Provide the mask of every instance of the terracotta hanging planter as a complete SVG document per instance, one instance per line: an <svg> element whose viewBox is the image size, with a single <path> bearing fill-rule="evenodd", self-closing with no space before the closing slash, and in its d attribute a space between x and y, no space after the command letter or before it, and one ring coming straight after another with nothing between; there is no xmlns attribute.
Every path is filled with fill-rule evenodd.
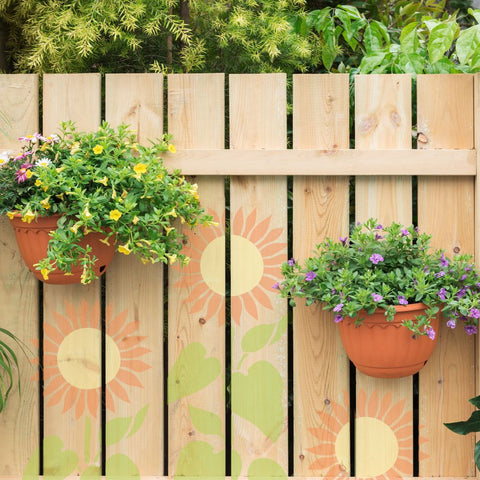
<svg viewBox="0 0 480 480"><path fill-rule="evenodd" d="M401 325L403 321L423 314L427 307L421 303L417 303L404 306L396 306L397 313L392 323L386 321L383 309L378 309L370 315L360 313L360 317L366 317L362 325L355 328L355 320L347 317L338 323L342 342L349 358L354 363L358 370L372 377L387 378L398 378L408 376L418 372L425 364L433 352L437 339L437 335L433 341L427 336L418 336L414 338L411 331ZM439 321L438 315L431 324L434 330L438 333Z"/></svg>
<svg viewBox="0 0 480 480"><path fill-rule="evenodd" d="M47 217L39 217L30 223L23 222L19 216L13 217L10 221L15 233L18 246L23 259L26 265L36 278L45 283L52 284L68 284L81 283L82 266L73 266L70 274L65 274L64 272L57 269L50 273L47 280L44 279L40 271L35 269L34 265L47 256L47 249L50 238L49 233L57 228L57 222L60 215L54 215ZM86 235L84 239L78 243L82 246L90 245L93 253L97 259L94 268L95 276L101 276L105 271L113 258L115 250L115 244L107 245L99 240L106 238L102 233L93 232Z"/></svg>

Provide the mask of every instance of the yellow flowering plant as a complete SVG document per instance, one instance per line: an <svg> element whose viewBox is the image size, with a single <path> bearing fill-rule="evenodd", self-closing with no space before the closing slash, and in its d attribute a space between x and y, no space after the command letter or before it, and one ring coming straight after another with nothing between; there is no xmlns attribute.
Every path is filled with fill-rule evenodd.
<svg viewBox="0 0 480 480"><path fill-rule="evenodd" d="M104 234L103 243L116 243L116 250L126 255L136 255L143 263L170 262L188 263L189 259L181 252L184 236L177 228L181 224L194 228L197 224L210 225L213 219L200 206L197 186L186 181L179 170L168 172L160 157L165 151L176 152L167 134L147 147L137 144L135 133L125 124L115 129L105 122L94 133L77 132L73 122L64 122L58 135L44 136L37 134L19 138L23 145L22 152L15 156L6 152L0 153L0 214L20 215L24 222L30 223L40 216L60 215L56 230L51 232L47 256L35 266L46 279L55 268L68 274L73 266L79 265L83 268L82 283L88 283L96 278L93 268L96 260L88 245L82 246L78 244L90 231Z"/></svg>

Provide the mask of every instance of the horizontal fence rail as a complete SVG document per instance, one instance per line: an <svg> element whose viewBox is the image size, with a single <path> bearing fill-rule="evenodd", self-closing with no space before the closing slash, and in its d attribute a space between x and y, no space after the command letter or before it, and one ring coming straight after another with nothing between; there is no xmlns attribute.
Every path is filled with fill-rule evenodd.
<svg viewBox="0 0 480 480"><path fill-rule="evenodd" d="M317 306L289 309L271 286L280 278L280 265L290 257L302 260L323 240L347 235L351 223L373 216L384 222L414 223L434 236L434 245L451 253L480 252L480 214L477 176L480 123L479 79L477 75L418 75L382 75L356 76L352 103L348 75L294 75L290 86L285 74L234 75L212 74L173 75L145 74L48 74L44 75L0 75L0 150L17 149L19 136L39 131L53 134L61 121L74 120L80 130L94 130L104 118L113 125L128 123L136 130L139 142L146 144L168 130L178 151L163 159L169 168L179 168L198 183L202 204L218 224L188 232L184 252L192 258L185 268L146 265L118 253L103 279L88 286L40 285L23 265L7 218L0 218L0 325L14 332L28 346L27 357L20 355L22 392L11 397L6 411L0 415L0 478L76 478L80 476L100 478L315 478L475 478L474 436L456 436L442 424L466 418L472 413L467 400L477 394L479 373L475 338L442 327L434 355L417 376L392 380L374 379L356 371L348 361L331 315Z"/></svg>

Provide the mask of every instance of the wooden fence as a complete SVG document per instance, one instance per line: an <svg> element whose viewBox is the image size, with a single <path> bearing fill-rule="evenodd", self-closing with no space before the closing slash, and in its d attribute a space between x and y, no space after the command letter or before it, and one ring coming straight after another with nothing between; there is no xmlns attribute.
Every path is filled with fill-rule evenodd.
<svg viewBox="0 0 480 480"><path fill-rule="evenodd" d="M418 75L415 85L409 75L356 76L352 112L348 75L294 75L290 91L285 74L243 75L203 74L195 75L99 74L0 75L0 149L17 148L17 136L36 132L53 133L61 120L75 120L80 130L94 129L104 117L112 124L130 123L143 143L168 129L178 150L165 161L196 177L203 206L213 213L219 225L189 233L185 251L193 260L183 269L144 266L136 260L117 254L104 279L88 286L40 286L22 264L8 219L0 218L0 324L18 334L29 347L31 359L21 358L22 394L12 397L6 411L0 415L0 476L16 478L41 475L62 478L70 476L168 477L379 477L474 477L473 436L460 437L447 430L442 423L467 418L472 410L467 401L477 393L479 374L475 338L442 327L434 355L418 376L394 380L373 379L351 369L330 314L314 307L294 309L289 320L287 305L271 287L279 278L279 267L290 255L304 259L321 239L347 234L353 211L358 221L375 215L381 222L417 220L421 229L434 234L435 244L451 253L480 251L480 212L476 179L480 122L480 77L469 75ZM354 114L355 148L350 150L350 116ZM412 130L417 124L418 142L412 142Z"/></svg>

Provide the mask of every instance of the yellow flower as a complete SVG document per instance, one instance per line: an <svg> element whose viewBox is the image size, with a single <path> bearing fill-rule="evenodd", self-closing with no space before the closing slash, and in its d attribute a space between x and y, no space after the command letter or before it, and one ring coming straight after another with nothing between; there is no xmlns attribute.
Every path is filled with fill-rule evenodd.
<svg viewBox="0 0 480 480"><path fill-rule="evenodd" d="M173 144L169 144L167 148L168 148L168 151L172 153L176 153L176 149L174 145Z"/></svg>
<svg viewBox="0 0 480 480"><path fill-rule="evenodd" d="M10 211L6 213L8 214L7 215L10 220L14 218L15 214L15 213Z"/></svg>
<svg viewBox="0 0 480 480"><path fill-rule="evenodd" d="M42 183L40 179L36 179L35 183L35 187L36 186L38 187L42 185Z"/></svg>
<svg viewBox="0 0 480 480"><path fill-rule="evenodd" d="M100 239L98 240L106 245L110 246L109 239L110 238L106 237L102 239Z"/></svg>
<svg viewBox="0 0 480 480"><path fill-rule="evenodd" d="M41 268L41 273L43 277L44 280L48 280L49 276L49 272L47 268L43 268L42 270Z"/></svg>
<svg viewBox="0 0 480 480"><path fill-rule="evenodd" d="M80 151L79 144L79 142L74 142L71 146L71 155L72 155Z"/></svg>
<svg viewBox="0 0 480 480"><path fill-rule="evenodd" d="M166 253L165 256L169 259L170 263L171 264L175 263L177 259L177 255L175 254L170 254Z"/></svg>
<svg viewBox="0 0 480 480"><path fill-rule="evenodd" d="M167 216L173 216L175 218L177 217L177 213L175 212L175 208L172 208L172 210L164 215Z"/></svg>
<svg viewBox="0 0 480 480"><path fill-rule="evenodd" d="M164 174L162 173L158 174L156 177L156 181L160 181L163 180L164 176Z"/></svg>
<svg viewBox="0 0 480 480"><path fill-rule="evenodd" d="M90 283L87 280L87 273L86 269L84 269L81 275L81 283L85 285L85 284Z"/></svg>
<svg viewBox="0 0 480 480"><path fill-rule="evenodd" d="M64 193L63 193L56 195L57 198L63 201L64 197Z"/></svg>
<svg viewBox="0 0 480 480"><path fill-rule="evenodd" d="M30 210L29 210L23 215L22 220L24 222L31 223L35 218L35 214Z"/></svg>
<svg viewBox="0 0 480 480"><path fill-rule="evenodd" d="M102 145L97 144L93 149L94 154L96 154L97 155L102 153L104 149Z"/></svg>
<svg viewBox="0 0 480 480"><path fill-rule="evenodd" d="M57 173L61 173L65 168L66 167L59 167L55 169L57 170L56 171Z"/></svg>
<svg viewBox="0 0 480 480"><path fill-rule="evenodd" d="M191 258L189 257L185 257L182 261L182 265L186 266L187 265L190 263Z"/></svg>
<svg viewBox="0 0 480 480"><path fill-rule="evenodd" d="M131 251L128 247L127 245L122 245L118 247L118 251L123 254L128 255L132 252Z"/></svg>
<svg viewBox="0 0 480 480"><path fill-rule="evenodd" d="M105 186L107 186L108 182L108 178L105 176L101 179L95 181L98 183L100 183L104 185Z"/></svg>
<svg viewBox="0 0 480 480"><path fill-rule="evenodd" d="M49 202L49 198L51 197L48 197L40 201L40 205L41 204L43 208L47 210L51 208L51 206Z"/></svg>
<svg viewBox="0 0 480 480"><path fill-rule="evenodd" d="M137 175L144 173L146 173L147 169L147 165L143 163L137 163L133 168L133 169Z"/></svg>
<svg viewBox="0 0 480 480"><path fill-rule="evenodd" d="M164 228L166 232L167 237L169 233L173 230L174 230L174 227L164 227Z"/></svg>
<svg viewBox="0 0 480 480"><path fill-rule="evenodd" d="M121 196L122 199L125 199L128 194L128 192L124 189Z"/></svg>
<svg viewBox="0 0 480 480"><path fill-rule="evenodd" d="M140 219L136 216L135 215L132 221L132 222L135 226L139 221Z"/></svg>
<svg viewBox="0 0 480 480"><path fill-rule="evenodd" d="M93 216L89 211L88 206L88 204L85 208L83 213L86 219L88 219L92 217Z"/></svg>
<svg viewBox="0 0 480 480"><path fill-rule="evenodd" d="M29 169L27 169L25 174L27 178L27 179L31 178L33 174L31 170Z"/></svg>
<svg viewBox="0 0 480 480"><path fill-rule="evenodd" d="M113 221L118 221L122 214L118 209L117 209L110 211L110 219L115 220Z"/></svg>
<svg viewBox="0 0 480 480"><path fill-rule="evenodd" d="M70 226L70 229L71 231L76 234L81 224L79 223L74 224L71 228Z"/></svg>

